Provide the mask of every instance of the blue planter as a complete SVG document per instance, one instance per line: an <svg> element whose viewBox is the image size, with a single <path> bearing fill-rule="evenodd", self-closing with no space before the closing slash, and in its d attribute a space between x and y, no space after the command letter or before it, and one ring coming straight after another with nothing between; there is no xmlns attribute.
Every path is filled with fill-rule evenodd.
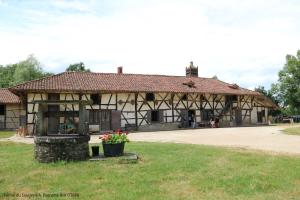
<svg viewBox="0 0 300 200"><path fill-rule="evenodd" d="M122 156L124 152L124 150L125 142L121 142L123 143L111 144L102 143L104 155L106 157L113 157Z"/></svg>

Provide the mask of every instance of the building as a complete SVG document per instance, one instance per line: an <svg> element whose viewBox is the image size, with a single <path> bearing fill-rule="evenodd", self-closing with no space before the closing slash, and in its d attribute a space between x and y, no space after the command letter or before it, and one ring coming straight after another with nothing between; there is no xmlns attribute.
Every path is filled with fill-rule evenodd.
<svg viewBox="0 0 300 200"><path fill-rule="evenodd" d="M7 129L7 130L11 130L19 128L22 123L25 124L26 122L25 118L26 114L24 109L22 109L21 101L20 101L19 97L14 94L7 89L0 89L0 130Z"/></svg>
<svg viewBox="0 0 300 200"><path fill-rule="evenodd" d="M97 132L102 131L113 130L117 128L139 130L143 131L150 130L167 130L189 126L189 119L193 116L199 126L204 126L212 119L218 118L221 126L240 126L245 125L267 123L268 114L268 110L275 107L274 103L260 93L242 88L235 84L231 84L221 81L216 78L204 78L198 77L198 68L191 62L189 67L186 68L186 76L147 75L137 74L125 74L120 66L117 73L66 72L37 80L27 82L11 88L9 90L18 95L26 106L26 124L30 133L34 133L39 101L43 100L54 101L71 101L86 100L90 103L86 107L89 112L89 130ZM77 114L79 105L67 104L48 105L48 133L56 133L60 132L61 127L66 127L66 123L75 124L79 121Z"/></svg>

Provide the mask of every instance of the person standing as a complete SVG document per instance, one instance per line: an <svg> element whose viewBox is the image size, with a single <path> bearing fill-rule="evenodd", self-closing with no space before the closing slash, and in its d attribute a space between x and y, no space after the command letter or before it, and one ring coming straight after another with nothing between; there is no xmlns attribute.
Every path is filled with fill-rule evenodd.
<svg viewBox="0 0 300 200"><path fill-rule="evenodd" d="M196 119L194 114L191 115L191 120L192 128L195 128L196 126Z"/></svg>

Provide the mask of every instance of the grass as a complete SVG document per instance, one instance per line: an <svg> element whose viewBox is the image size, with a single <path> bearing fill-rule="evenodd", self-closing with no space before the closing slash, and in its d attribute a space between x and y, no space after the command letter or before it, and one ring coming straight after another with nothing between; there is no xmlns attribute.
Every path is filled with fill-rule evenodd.
<svg viewBox="0 0 300 200"><path fill-rule="evenodd" d="M287 128L283 130L284 133L290 135L300 135L300 127L293 127L291 128Z"/></svg>
<svg viewBox="0 0 300 200"><path fill-rule="evenodd" d="M120 164L114 159L98 162L75 162L67 163L63 162L47 164L38 163L33 158L33 145L0 142L0 200L4 193L42 194L77 193L80 197L70 199L153 199L157 200L164 199L231 199L275 200L282 199L300 199L300 157L273 155L255 152L197 145L158 143L132 143L126 144L126 150L132 152L138 152L142 159L136 164ZM53 199L60 199L55 197Z"/></svg>
<svg viewBox="0 0 300 200"><path fill-rule="evenodd" d="M0 139L7 138L8 138L16 134L16 132L14 131L0 131Z"/></svg>
<svg viewBox="0 0 300 200"><path fill-rule="evenodd" d="M299 128L300 124L299 122L295 122L293 123L272 123L272 126L276 126L287 127L297 127L298 126Z"/></svg>

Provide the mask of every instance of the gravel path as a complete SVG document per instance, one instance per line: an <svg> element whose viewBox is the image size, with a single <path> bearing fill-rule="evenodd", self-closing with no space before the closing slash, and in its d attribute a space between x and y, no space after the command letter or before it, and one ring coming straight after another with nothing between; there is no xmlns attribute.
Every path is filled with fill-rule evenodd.
<svg viewBox="0 0 300 200"><path fill-rule="evenodd" d="M153 132L138 132L129 134L129 139L132 141L155 142L187 143L188 144L199 144L221 146L245 148L259 150L276 152L277 153L300 154L300 136L288 135L282 133L281 130L285 127L275 126L265 126L261 127L250 127L228 128L201 129L183 130ZM0 141L9 141L33 144L33 138L26 138L14 136L6 139L0 139ZM100 143L99 136L93 135L91 139L90 143Z"/></svg>

